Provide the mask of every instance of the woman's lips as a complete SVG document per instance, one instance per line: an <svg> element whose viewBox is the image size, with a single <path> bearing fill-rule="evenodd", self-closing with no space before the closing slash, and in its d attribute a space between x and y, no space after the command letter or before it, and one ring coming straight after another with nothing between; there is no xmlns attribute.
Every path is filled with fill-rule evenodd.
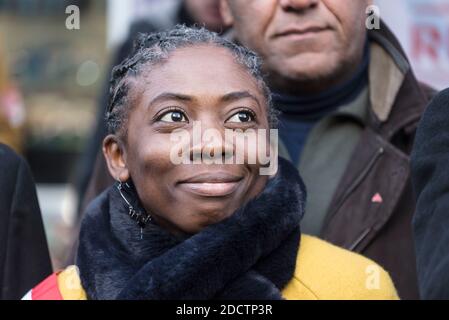
<svg viewBox="0 0 449 320"><path fill-rule="evenodd" d="M198 174L193 177L183 180L179 182L179 186L183 188L184 190L197 195L208 197L221 197L229 195L233 193L237 188L243 178L244 177L229 174L227 173L219 172L217 173L210 173Z"/></svg>
<svg viewBox="0 0 449 320"><path fill-rule="evenodd" d="M240 182L215 182L211 183L181 183L181 187L192 193L202 196L211 197L221 197L226 196L233 193L236 189L239 183Z"/></svg>

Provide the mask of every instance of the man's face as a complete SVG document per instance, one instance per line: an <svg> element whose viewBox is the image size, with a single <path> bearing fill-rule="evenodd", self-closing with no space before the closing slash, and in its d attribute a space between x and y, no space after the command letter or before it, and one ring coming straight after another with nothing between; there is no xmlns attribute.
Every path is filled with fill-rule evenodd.
<svg viewBox="0 0 449 320"><path fill-rule="evenodd" d="M233 25L237 39L244 45L257 52L264 60L265 67L270 75L270 81L273 86L285 89L290 84L304 84L304 89L310 89L323 90L322 86L330 86L349 78L355 69L362 55L366 33L365 25L366 7L371 4L371 0L222 0L222 13L226 23Z"/></svg>

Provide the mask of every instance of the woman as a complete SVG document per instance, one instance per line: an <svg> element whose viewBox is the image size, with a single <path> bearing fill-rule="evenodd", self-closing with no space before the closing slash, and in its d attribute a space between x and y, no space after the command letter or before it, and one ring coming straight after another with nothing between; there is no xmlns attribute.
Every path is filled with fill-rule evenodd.
<svg viewBox="0 0 449 320"><path fill-rule="evenodd" d="M219 0L185 0L179 2L177 6L166 16L172 16L172 21L167 21L164 23L146 19L138 20L131 26L127 39L119 48L114 55L111 68L127 57L132 50L135 37L140 33L149 33L168 29L173 27L177 23L189 26L198 25L203 25L209 30L218 32L226 30L223 24L219 11ZM89 140L86 153L79 169L79 205L83 212L87 205L113 182L108 172L104 158L100 147L104 138L107 134L106 122L104 120L104 114L107 108L108 102L109 83L105 83L104 89L101 95L100 104L96 118L95 131ZM73 264L74 258L71 254L69 259ZM82 214L78 217L81 221Z"/></svg>
<svg viewBox="0 0 449 320"><path fill-rule="evenodd" d="M304 211L305 189L295 168L280 158L278 172L270 177L260 174L267 164L258 159L250 162L251 154L244 154L243 163L236 163L234 156L246 146L236 140L218 139L195 140L197 125L201 124L200 135L212 129L221 134L227 130L243 132L268 130L275 122L275 115L271 110L269 90L262 79L259 60L254 54L203 29L178 27L170 32L141 36L132 55L114 70L111 83L110 102L107 118L110 133L103 142L103 151L111 174L118 182L94 200L88 208L81 229L76 268L72 267L49 278L31 292L27 298L42 299L219 299L397 299L396 291L387 273L369 260L311 237L301 235L299 224ZM184 144L173 140L174 133L191 133L193 142L189 138ZM210 163L211 158L220 160L233 159L231 164ZM267 136L262 136L256 146L257 152L262 148L259 142L266 141ZM181 163L172 160L180 154L178 146L186 153L181 153ZM373 268L375 281L370 280Z"/></svg>

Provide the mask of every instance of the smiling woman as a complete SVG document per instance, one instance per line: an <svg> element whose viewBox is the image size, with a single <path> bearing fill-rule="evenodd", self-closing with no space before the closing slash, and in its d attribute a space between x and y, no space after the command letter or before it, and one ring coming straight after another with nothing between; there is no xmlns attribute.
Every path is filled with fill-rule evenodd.
<svg viewBox="0 0 449 320"><path fill-rule="evenodd" d="M64 299L212 299L393 299L397 296L388 274L370 260L310 237L300 235L300 221L304 213L305 189L296 169L285 160L279 159L279 170L272 177L259 174L260 162L239 164L175 164L169 159L174 143L169 137L179 129L194 133L194 123L200 122L203 129L227 130L268 130L275 123L270 101L270 93L261 76L259 59L254 53L220 38L217 34L201 29L192 29L180 26L169 32L141 36L131 56L114 69L111 90L111 100L107 116L110 134L104 139L103 148L110 172L117 182L92 202L87 210L81 229L76 268L71 268L50 277L30 293L33 299L57 298ZM226 158L242 146L219 139L213 142L221 157ZM189 138L185 145L192 160L202 154L207 145L202 142L192 144Z"/></svg>
<svg viewBox="0 0 449 320"><path fill-rule="evenodd" d="M157 222L175 233L193 233L210 224L228 217L242 204L258 194L266 183L267 178L258 174L260 164L223 166L199 164L194 166L172 164L169 156L174 145L171 141L171 133L182 128L193 134L193 122L200 122L203 129L215 129L222 133L226 129L270 129L269 92L258 69L260 63L255 55L223 40L212 33L197 30L177 29L160 41L156 36L142 37L136 45L136 54L114 70L108 119L110 134L105 140L104 149L110 173L117 181L128 181L130 177L145 208ZM216 141L217 145L208 147L222 150L224 158L234 146ZM203 153L204 144L188 147L192 159ZM150 45L159 40L159 45Z"/></svg>

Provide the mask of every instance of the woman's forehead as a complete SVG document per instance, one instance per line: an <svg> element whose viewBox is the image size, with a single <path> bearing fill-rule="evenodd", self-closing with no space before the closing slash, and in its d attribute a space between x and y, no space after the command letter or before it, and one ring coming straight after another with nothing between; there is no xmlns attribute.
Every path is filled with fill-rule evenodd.
<svg viewBox="0 0 449 320"><path fill-rule="evenodd" d="M163 91L170 91L184 93L190 95L205 93L209 95L221 96L230 92L245 91L251 92L254 95L263 97L263 93L256 79L252 76L248 70L243 67L227 49L218 47L211 45L200 45L196 46L178 49L171 54L166 61L161 64L147 68L142 71L143 81L139 81L142 89L158 94Z"/></svg>

